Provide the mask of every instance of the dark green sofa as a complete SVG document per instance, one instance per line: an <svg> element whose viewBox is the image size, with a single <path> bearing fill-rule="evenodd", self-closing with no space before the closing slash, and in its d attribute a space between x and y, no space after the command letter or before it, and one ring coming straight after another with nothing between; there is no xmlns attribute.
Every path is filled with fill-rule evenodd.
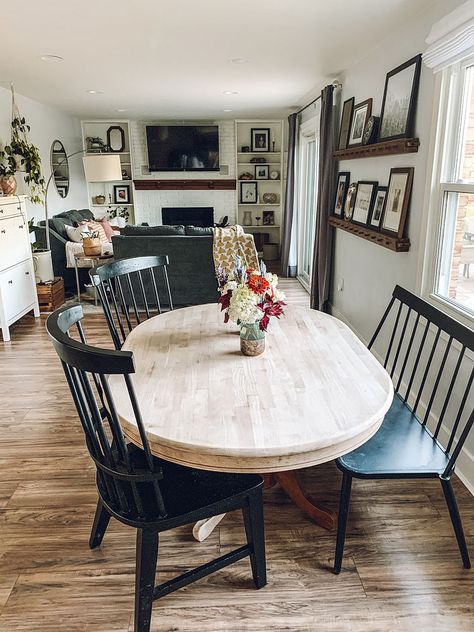
<svg viewBox="0 0 474 632"><path fill-rule="evenodd" d="M122 235L117 235L112 238L114 254L114 259L123 259L142 256L157 255L167 255L169 259L168 274L172 297L175 306L181 306L217 302L218 296L217 283L214 270L213 255L213 239L211 229L179 226L175 227L169 226L145 227L125 226Z"/></svg>
<svg viewBox="0 0 474 632"><path fill-rule="evenodd" d="M88 209L81 209L77 210L71 210L63 212L49 219L50 243L54 274L63 278L66 292L76 292L75 270L70 268L66 268L66 262L65 245L68 240L66 232L65 225L73 226L75 222L94 219L93 213ZM46 236L45 221L43 220L34 229L39 247L46 248ZM86 269L80 269L79 272L81 284L90 283L88 272Z"/></svg>

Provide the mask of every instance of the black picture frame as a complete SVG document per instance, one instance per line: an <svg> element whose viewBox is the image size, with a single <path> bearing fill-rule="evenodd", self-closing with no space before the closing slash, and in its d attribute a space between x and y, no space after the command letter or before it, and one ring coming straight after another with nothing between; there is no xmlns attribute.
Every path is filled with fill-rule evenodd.
<svg viewBox="0 0 474 632"><path fill-rule="evenodd" d="M268 180L269 178L269 165L267 164L256 164L255 167L255 179L258 180Z"/></svg>
<svg viewBox="0 0 474 632"><path fill-rule="evenodd" d="M270 152L270 128L251 128L251 150L253 153L258 152Z"/></svg>
<svg viewBox="0 0 474 632"><path fill-rule="evenodd" d="M114 185L113 189L114 195L114 204L130 204L130 185ZM121 190L123 190L123 194L122 196Z"/></svg>
<svg viewBox="0 0 474 632"><path fill-rule="evenodd" d="M273 210L263 210L262 215L262 219L263 225L270 226L276 225L275 224L275 214Z"/></svg>
<svg viewBox="0 0 474 632"><path fill-rule="evenodd" d="M401 239L404 235L406 222L408 214L414 175L414 167L407 167L405 168L392 168L390 172L390 176L386 201L382 220L380 228L381 232Z"/></svg>
<svg viewBox="0 0 474 632"><path fill-rule="evenodd" d="M257 204L257 182L247 181L239 181L240 189L240 204ZM250 200L247 192L252 194Z"/></svg>
<svg viewBox="0 0 474 632"><path fill-rule="evenodd" d="M379 142L414 137L414 126L418 96L422 55L419 54L387 73L385 82L378 138ZM406 74L406 84L404 92L401 85L397 85L395 78L398 76L398 83L401 84L403 79L402 73ZM400 109L400 99L405 104ZM399 92L394 99L395 90ZM397 116L399 120L395 121Z"/></svg>
<svg viewBox="0 0 474 632"><path fill-rule="evenodd" d="M350 172L339 172L337 177L335 197L332 212L332 214L337 217L344 218L344 209L347 193L349 187L350 181Z"/></svg>
<svg viewBox="0 0 474 632"><path fill-rule="evenodd" d="M353 109L354 109L355 98L351 96L351 98L345 101L343 105L341 120L340 131L339 129L338 148L339 150L343 150L347 148L348 144L350 130L351 126Z"/></svg>
<svg viewBox="0 0 474 632"><path fill-rule="evenodd" d="M363 134L368 120L371 115L372 109L372 97L355 105L353 110L348 141L348 147L353 147L362 145L363 139Z"/></svg>
<svg viewBox="0 0 474 632"><path fill-rule="evenodd" d="M378 181L359 181L357 184L357 189L355 195L351 221L355 224L366 226L368 225L372 210L375 196L378 185Z"/></svg>
<svg viewBox="0 0 474 632"><path fill-rule="evenodd" d="M368 226L373 230L380 230L382 220L386 202L388 191L388 186L378 186L375 195L372 210L369 221Z"/></svg>
<svg viewBox="0 0 474 632"><path fill-rule="evenodd" d="M108 150L111 153L122 153L125 149L125 134L124 130L121 126L117 125L111 125L107 130L106 134ZM120 145L115 148L112 148L112 132L118 132L120 136Z"/></svg>

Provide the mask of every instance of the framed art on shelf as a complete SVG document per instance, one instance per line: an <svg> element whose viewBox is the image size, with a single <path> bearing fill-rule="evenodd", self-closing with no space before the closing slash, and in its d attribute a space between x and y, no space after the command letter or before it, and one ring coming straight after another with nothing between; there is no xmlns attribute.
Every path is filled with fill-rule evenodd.
<svg viewBox="0 0 474 632"><path fill-rule="evenodd" d="M370 98L354 106L348 142L348 147L351 147L361 145L363 141L364 130L368 120L371 115L372 107L372 98Z"/></svg>
<svg viewBox="0 0 474 632"><path fill-rule="evenodd" d="M257 183L249 181L240 181L240 204L257 204Z"/></svg>
<svg viewBox="0 0 474 632"><path fill-rule="evenodd" d="M357 190L357 183L355 182L349 185L346 196L344 207L344 217L347 221L351 221L354 206L356 190Z"/></svg>
<svg viewBox="0 0 474 632"><path fill-rule="evenodd" d="M270 152L270 128L251 128L251 142L252 152Z"/></svg>
<svg viewBox="0 0 474 632"><path fill-rule="evenodd" d="M263 225L273 226L275 223L275 214L273 210L264 210L262 214L263 220Z"/></svg>
<svg viewBox="0 0 474 632"><path fill-rule="evenodd" d="M421 53L389 72L386 76L382 106L379 136L379 141L395 140L401 138L412 137L414 133L414 123L421 68Z"/></svg>
<svg viewBox="0 0 474 632"><path fill-rule="evenodd" d="M384 209L388 190L388 187L383 186L379 186L376 192L375 199L372 212L369 223L369 227L376 230L380 230L380 225Z"/></svg>
<svg viewBox="0 0 474 632"><path fill-rule="evenodd" d="M350 172L339 172L337 179L336 192L334 206L332 211L333 215L343 218L344 214L344 206L350 181Z"/></svg>
<svg viewBox="0 0 474 632"><path fill-rule="evenodd" d="M352 115L355 101L354 96L344 102L343 107L341 121L340 132L339 130L338 149L341 150L346 149L348 144L349 135Z"/></svg>
<svg viewBox="0 0 474 632"><path fill-rule="evenodd" d="M130 185L114 185L114 204L130 204Z"/></svg>
<svg viewBox="0 0 474 632"><path fill-rule="evenodd" d="M407 168L393 168L391 169L386 202L381 224L381 231L385 233L396 237L400 239L403 237L412 187L414 171L412 166Z"/></svg>
<svg viewBox="0 0 474 632"><path fill-rule="evenodd" d="M376 191L377 190L378 182L372 181L359 181L357 184L357 190L355 196L354 206L352 216L352 222L360 225L367 226L372 208Z"/></svg>
<svg viewBox="0 0 474 632"><path fill-rule="evenodd" d="M256 165L255 170L255 179L258 180L264 180L269 179L269 167L268 163L263 165Z"/></svg>

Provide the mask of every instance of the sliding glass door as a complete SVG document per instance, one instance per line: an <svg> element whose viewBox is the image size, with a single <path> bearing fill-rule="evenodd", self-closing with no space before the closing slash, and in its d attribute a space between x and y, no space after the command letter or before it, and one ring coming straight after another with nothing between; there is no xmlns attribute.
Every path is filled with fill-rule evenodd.
<svg viewBox="0 0 474 632"><path fill-rule="evenodd" d="M298 214L298 277L301 283L309 290L311 281L311 274L316 218L316 205L318 186L319 138L317 131L317 119L313 118L301 125L299 141L299 155Z"/></svg>

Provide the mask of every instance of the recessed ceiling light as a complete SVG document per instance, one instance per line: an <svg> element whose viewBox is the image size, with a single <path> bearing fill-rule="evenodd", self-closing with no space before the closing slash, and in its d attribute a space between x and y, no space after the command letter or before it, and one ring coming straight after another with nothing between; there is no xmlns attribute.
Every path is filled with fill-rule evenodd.
<svg viewBox="0 0 474 632"><path fill-rule="evenodd" d="M232 112L233 110L229 108L226 108L222 110L225 112Z"/></svg>
<svg viewBox="0 0 474 632"><path fill-rule="evenodd" d="M103 92L104 91L91 89L86 91L89 94L103 94Z"/></svg>
<svg viewBox="0 0 474 632"><path fill-rule="evenodd" d="M123 108L119 108L118 107L117 112L122 113L127 111L127 109Z"/></svg>
<svg viewBox="0 0 474 632"><path fill-rule="evenodd" d="M230 90L223 91L223 94L226 95L235 95L239 94L239 92Z"/></svg>
<svg viewBox="0 0 474 632"><path fill-rule="evenodd" d="M237 58L232 58L228 60L230 63L239 64L246 63L250 61L250 60L245 58L239 57L235 57Z"/></svg>
<svg viewBox="0 0 474 632"><path fill-rule="evenodd" d="M58 55L46 54L47 55L43 55L39 58L43 61L48 62L58 62L63 61L63 57L62 57Z"/></svg>

